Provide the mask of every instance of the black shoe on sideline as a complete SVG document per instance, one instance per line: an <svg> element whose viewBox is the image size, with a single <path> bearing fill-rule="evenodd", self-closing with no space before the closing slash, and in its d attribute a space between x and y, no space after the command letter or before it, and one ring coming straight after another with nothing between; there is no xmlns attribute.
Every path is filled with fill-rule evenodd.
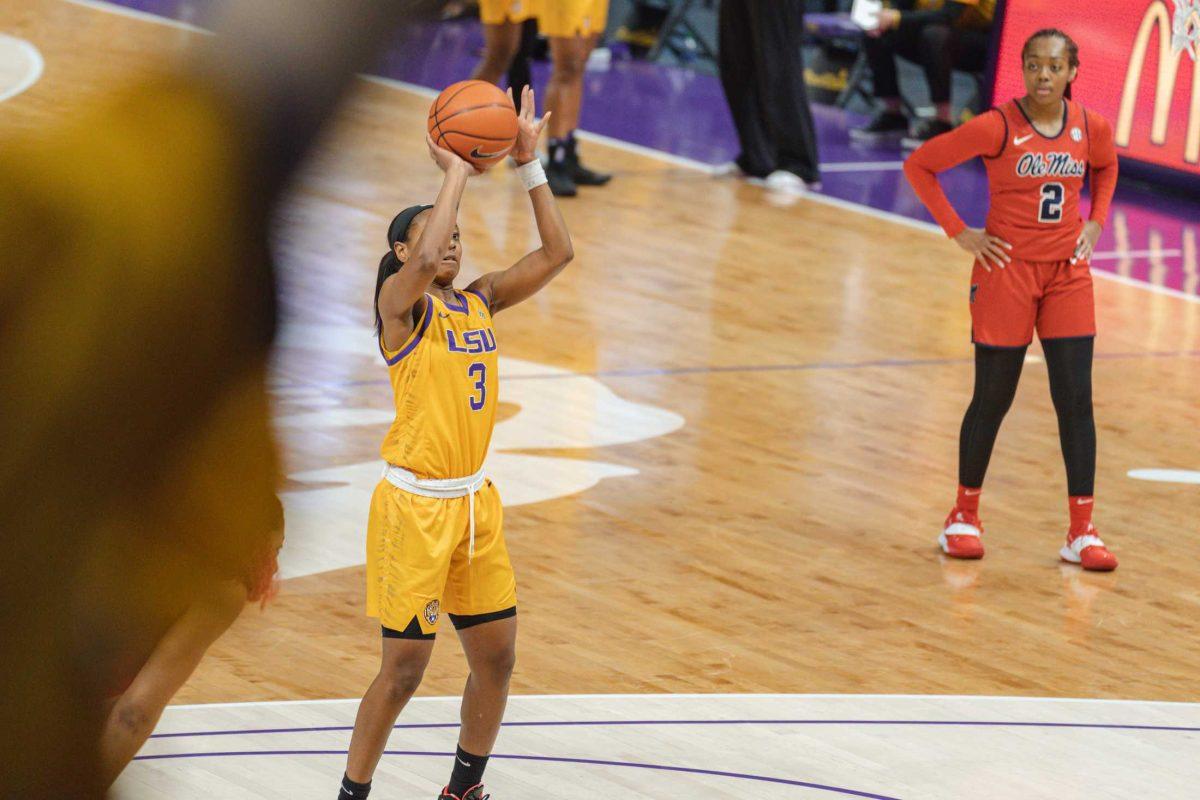
<svg viewBox="0 0 1200 800"><path fill-rule="evenodd" d="M916 149L929 140L939 135L949 132L955 128L952 123L939 119L928 119L919 123L911 135L902 139L901 143L904 148Z"/></svg>
<svg viewBox="0 0 1200 800"><path fill-rule="evenodd" d="M871 142L891 138L898 138L908 134L909 126L907 117L901 113L881 109L866 125L856 128L852 128L849 133L851 140Z"/></svg>
<svg viewBox="0 0 1200 800"><path fill-rule="evenodd" d="M599 173L582 166L579 159L576 141L572 138L568 143L566 158L573 181L578 186L602 186L608 183L612 178L612 174Z"/></svg>

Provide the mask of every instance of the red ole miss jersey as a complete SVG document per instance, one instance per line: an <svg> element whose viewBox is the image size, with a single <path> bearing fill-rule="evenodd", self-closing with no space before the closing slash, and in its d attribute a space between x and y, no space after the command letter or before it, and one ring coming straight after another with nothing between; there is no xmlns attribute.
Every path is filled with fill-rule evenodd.
<svg viewBox="0 0 1200 800"><path fill-rule="evenodd" d="M1015 100L980 115L957 129L929 141L909 157L904 169L915 190L951 238L967 227L953 209L936 179L936 174L979 155L983 158L989 176L990 201L985 230L1013 245L1012 257L1030 261L1057 261L1072 258L1083 223L1080 213L1080 196L1085 178L1091 173L1092 206L1089 218L1104 224L1117 179L1116 153L1109 123L1070 100L1064 101L1062 126L1055 136L1039 134Z"/></svg>
<svg viewBox="0 0 1200 800"><path fill-rule="evenodd" d="M1013 245L1013 257L1047 261L1071 258L1083 223L1079 212L1081 190L1088 170L1090 139L1088 116L1082 106L1070 101L1064 101L1063 123L1057 135L1049 137L1037 132L1017 102L1010 101L996 109L1005 122L1006 134L998 154L984 159L989 179L990 203L985 229Z"/></svg>

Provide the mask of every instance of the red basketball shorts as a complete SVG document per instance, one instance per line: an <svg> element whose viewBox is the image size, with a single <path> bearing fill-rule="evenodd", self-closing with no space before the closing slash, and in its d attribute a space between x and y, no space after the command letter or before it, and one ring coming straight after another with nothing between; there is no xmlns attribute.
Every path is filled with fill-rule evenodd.
<svg viewBox="0 0 1200 800"><path fill-rule="evenodd" d="M1093 287L1089 265L1084 262L1073 264L1068 261L1035 262L1014 259L1002 269L992 265L990 272L977 261L972 272L970 295L973 343L997 347L1022 347L1031 344L1035 329L1042 340L1060 338L1095 336L1096 332Z"/></svg>

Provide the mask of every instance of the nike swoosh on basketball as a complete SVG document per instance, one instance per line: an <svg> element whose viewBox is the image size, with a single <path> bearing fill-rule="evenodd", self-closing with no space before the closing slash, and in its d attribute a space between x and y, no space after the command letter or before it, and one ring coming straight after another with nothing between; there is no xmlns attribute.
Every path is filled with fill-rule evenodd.
<svg viewBox="0 0 1200 800"><path fill-rule="evenodd" d="M470 154L470 159L488 159L503 155L504 151L500 151L492 153L481 152L477 145Z"/></svg>
<svg viewBox="0 0 1200 800"><path fill-rule="evenodd" d="M1033 134L1030 134L1023 137L1014 137L1013 142L1015 146L1019 146L1023 144L1033 138Z"/></svg>

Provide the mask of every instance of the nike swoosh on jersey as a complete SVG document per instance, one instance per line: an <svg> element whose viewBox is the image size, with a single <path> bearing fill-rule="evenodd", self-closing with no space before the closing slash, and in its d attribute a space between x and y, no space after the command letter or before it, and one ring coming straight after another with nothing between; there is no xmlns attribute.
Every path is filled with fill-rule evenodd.
<svg viewBox="0 0 1200 800"><path fill-rule="evenodd" d="M470 156L471 159L488 159L501 156L506 152L505 150L489 153L481 152L478 146L471 151Z"/></svg>
<svg viewBox="0 0 1200 800"><path fill-rule="evenodd" d="M1019 146L1023 144L1033 138L1033 134L1030 134L1023 137L1014 137L1013 142L1014 146Z"/></svg>

